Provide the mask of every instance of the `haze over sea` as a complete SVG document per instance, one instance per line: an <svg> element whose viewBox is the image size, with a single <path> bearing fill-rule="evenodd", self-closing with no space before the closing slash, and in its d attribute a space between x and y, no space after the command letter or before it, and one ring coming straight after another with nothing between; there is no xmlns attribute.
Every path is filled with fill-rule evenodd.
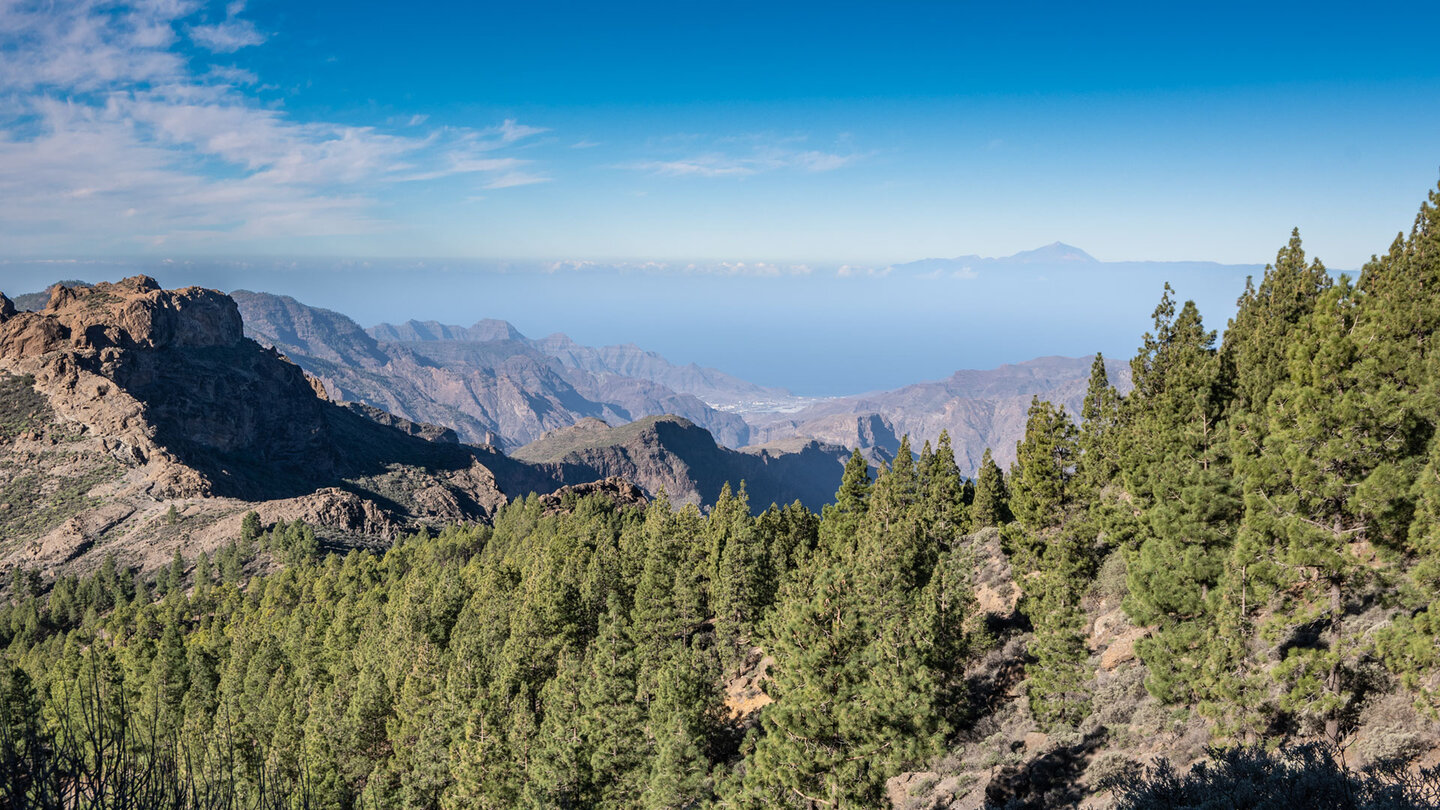
<svg viewBox="0 0 1440 810"><path fill-rule="evenodd" d="M283 294L349 315L364 326L413 319L468 325L484 317L508 320L530 338L561 331L587 346L632 342L678 363L694 362L805 396L830 396L880 390L947 376L959 368L986 368L1048 355L1076 356L1100 351L1123 362L1133 353L1168 279L1181 297L1194 298L1212 328L1223 328L1248 273L1260 274L1261 266L1142 263L1079 263L999 264L965 260L918 268L899 266L855 269L826 266L615 265L552 268L531 262L505 265L473 260L191 260L168 262L144 260L3 264L8 288L29 292L58 279L105 280L140 272L154 275L165 287L194 284L228 290L243 288Z"/></svg>

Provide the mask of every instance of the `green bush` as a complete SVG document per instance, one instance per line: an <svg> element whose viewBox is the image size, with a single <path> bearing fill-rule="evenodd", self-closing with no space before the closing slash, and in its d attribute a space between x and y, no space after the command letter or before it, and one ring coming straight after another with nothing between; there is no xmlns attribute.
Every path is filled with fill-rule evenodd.
<svg viewBox="0 0 1440 810"><path fill-rule="evenodd" d="M1309 743L1273 752L1257 746L1209 750L1210 761L1181 774L1164 758L1139 772L1119 773L1102 782L1102 787L1114 791L1116 810L1367 810L1418 810L1436 807L1440 799L1440 767L1411 771L1406 760L1392 760L1358 771L1347 770L1339 764L1340 751L1329 744Z"/></svg>

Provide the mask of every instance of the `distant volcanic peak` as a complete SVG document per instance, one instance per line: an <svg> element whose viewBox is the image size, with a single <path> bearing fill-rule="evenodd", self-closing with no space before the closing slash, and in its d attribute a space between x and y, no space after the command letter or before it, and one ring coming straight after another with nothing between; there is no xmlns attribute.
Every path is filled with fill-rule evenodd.
<svg viewBox="0 0 1440 810"><path fill-rule="evenodd" d="M1100 262L1082 249L1057 241L1034 250L1022 251L1006 258L1006 261L1023 264L1055 264L1059 263L1088 264L1095 264Z"/></svg>
<svg viewBox="0 0 1440 810"><path fill-rule="evenodd" d="M1057 241L1041 247L1016 253L1008 256L994 257L971 254L946 258L929 258L893 266L903 272L938 276L952 273L961 278L974 278L976 274L988 269L1000 269L1016 267L1028 267L1043 270L1098 265L1103 263L1080 248Z"/></svg>

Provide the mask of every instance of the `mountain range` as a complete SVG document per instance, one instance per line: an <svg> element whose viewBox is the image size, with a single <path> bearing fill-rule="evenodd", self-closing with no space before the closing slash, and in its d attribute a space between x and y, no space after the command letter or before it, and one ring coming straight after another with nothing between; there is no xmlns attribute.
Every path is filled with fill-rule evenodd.
<svg viewBox="0 0 1440 810"><path fill-rule="evenodd" d="M963 277L984 271L1021 269L1062 273L1069 270L1102 266L1118 269L1142 269L1159 276L1162 270L1173 274L1222 270L1227 271L1241 270L1253 272L1263 270L1260 265L1232 265L1203 261L1108 261L1102 262L1080 248L1057 241L1044 246L1001 257L987 257L972 254L948 258L929 258L891 265L889 270L900 275L951 274Z"/></svg>
<svg viewBox="0 0 1440 810"><path fill-rule="evenodd" d="M33 415L0 441L0 516L11 542L0 555L27 564L92 560L104 549L160 554L182 539L160 519L163 507L178 503L185 518L183 543L200 546L233 536L241 514L255 509L268 521L304 519L337 544L380 542L414 526L487 519L500 505L524 496L619 479L635 483L646 497L664 491L675 503L711 504L726 484L747 487L753 508L798 500L815 510L833 496L849 451L859 448L873 467L889 463L907 433L916 447L948 430L962 471L973 473L986 446L1008 464L1032 397L1039 395L1078 410L1092 359L1050 357L854 397L802 398L712 369L676 364L633 345L588 348L559 333L534 341L504 321L482 320L469 327L414 321L363 328L342 314L264 292L165 289L143 275L110 285L62 284L0 305L0 388ZM1124 389L1129 370L1117 365L1110 376Z"/></svg>
<svg viewBox="0 0 1440 810"><path fill-rule="evenodd" d="M1094 356L1078 358L1047 357L987 370L960 370L944 380L918 383L889 391L820 400L786 412L758 412L746 414L753 440L761 442L806 437L853 447L875 447L891 455L898 449L900 436L909 435L916 446L925 441L935 441L942 430L949 432L961 472L974 476L987 447L1003 467L1015 459L1015 442L1023 437L1030 401L1036 396L1065 406L1072 415L1079 415ZM1131 388L1128 365L1112 361L1106 364L1110 382L1123 392Z"/></svg>
<svg viewBox="0 0 1440 810"><path fill-rule="evenodd" d="M305 350L305 362L324 372L420 397L428 389L403 387L395 369L477 385L488 374L492 390L514 390L514 368L535 374L524 385L566 385L564 370L506 334L498 341L438 343L431 350L459 352L467 363L512 352L515 358L454 370L395 344L380 344L343 317L272 296L236 295L198 288L163 290L154 280L140 275L117 283L53 287L39 311L20 311L0 293L0 546L6 567L91 569L112 552L146 569L164 564L175 549L212 552L236 536L244 514L255 511L264 523L303 520L332 545L381 545L414 528L489 519L499 507L517 499L574 489L610 493L629 502L664 491L678 504L708 505L726 483L747 485L755 508L798 500L816 510L834 494L849 450L812 441L743 452L718 446L708 431L679 416L641 418L613 428L599 420L545 408L537 395L519 397L538 415L563 414L562 426L510 456L490 444L466 444L452 427L421 423L366 402L336 400L343 387L325 383L276 349ZM238 298L251 313L268 306L277 341L265 346L248 337ZM657 384L616 377L619 391ZM664 388L657 402L686 399Z"/></svg>
<svg viewBox="0 0 1440 810"><path fill-rule="evenodd" d="M263 345L273 346L322 382L336 399L363 402L411 420L452 427L463 441L513 450L589 418L616 425L650 416L676 415L708 431L721 446L739 448L803 439L879 452L875 460L893 456L902 435L909 434L916 447L948 430L962 471L973 475L987 446L1003 465L1013 459L1014 444L1023 434L1026 411L1033 395L1059 402L1077 414L1094 357L1047 357L993 369L957 371L948 379L847 397L799 398L782 389L757 385L718 370L678 364L633 345L586 347L559 333L534 341L505 321L481 320L468 327L419 320L363 328L342 314L308 306L288 297L237 290L233 295L244 317L246 333ZM1128 389L1128 367L1111 362L1110 379L1123 390Z"/></svg>
<svg viewBox="0 0 1440 810"><path fill-rule="evenodd" d="M277 349L321 381L335 398L364 402L410 419L453 427L463 441L505 448L521 446L586 417L614 423L627 422L647 415L674 414L699 424L728 446L748 444L749 427L740 416L715 409L691 392L670 387L658 380L670 380L716 396L742 399L758 388L720 372L696 367L679 367L630 345L595 349L579 346L561 334L532 342L504 321L480 321L470 328L412 321L400 325L382 324L367 330L339 313L305 305L289 297L238 290L232 294L244 318L247 335Z"/></svg>

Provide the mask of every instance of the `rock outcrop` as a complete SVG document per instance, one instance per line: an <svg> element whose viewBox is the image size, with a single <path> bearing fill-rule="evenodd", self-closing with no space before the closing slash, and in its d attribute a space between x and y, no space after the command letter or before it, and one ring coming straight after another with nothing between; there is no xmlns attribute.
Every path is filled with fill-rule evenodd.
<svg viewBox="0 0 1440 810"><path fill-rule="evenodd" d="M551 493L540 496L543 513L547 515L559 514L570 511L571 506L576 499L599 495L608 499L621 508L645 507L649 502L642 490L632 482L620 477L611 477L599 481L562 487Z"/></svg>
<svg viewBox="0 0 1440 810"><path fill-rule="evenodd" d="M0 538L0 559L31 565L85 564L84 556L124 548L146 560L152 548L179 541L202 545L230 540L215 529L251 509L278 519L304 519L337 538L386 540L414 524L486 519L511 497L560 486L549 471L517 463L489 449L459 445L452 430L412 422L372 408L344 407L330 401L297 364L245 337L239 308L227 294L199 288L164 290L151 278L138 276L120 282L81 287L56 285L41 311L19 311L7 297L0 301L0 393L39 415L0 433ZM180 530L157 520L157 506L184 503L192 514Z"/></svg>
<svg viewBox="0 0 1440 810"><path fill-rule="evenodd" d="M744 481L752 509L761 511L772 503L785 504L798 500L815 510L833 498L850 452L844 448L807 440L786 448L765 448L743 452L721 447L707 431L682 418L668 414L613 427L599 420L585 419L514 451L513 458L554 468L559 479L569 483L617 476L638 484L652 497L663 490L674 503L708 505L714 502L727 482L735 489Z"/></svg>

